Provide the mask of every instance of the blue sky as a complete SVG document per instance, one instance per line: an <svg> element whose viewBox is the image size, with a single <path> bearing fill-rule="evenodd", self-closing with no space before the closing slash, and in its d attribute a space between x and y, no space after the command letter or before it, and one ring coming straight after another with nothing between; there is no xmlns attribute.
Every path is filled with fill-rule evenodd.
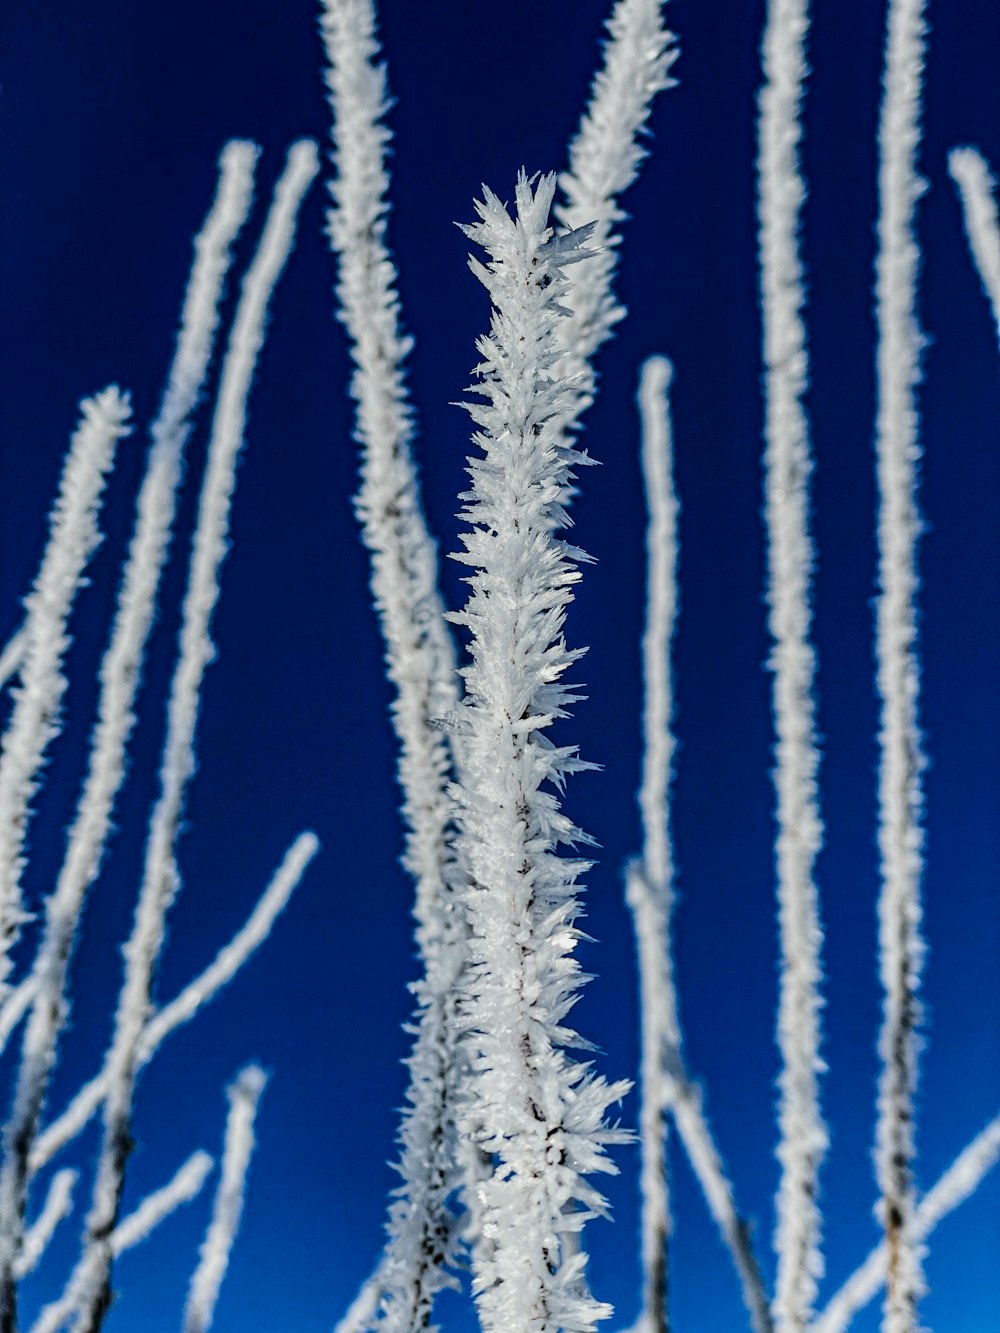
<svg viewBox="0 0 1000 1333"><path fill-rule="evenodd" d="M316 187L304 209L300 241L279 290L255 386L199 736L200 760L181 852L185 888L173 914L160 991L169 997L240 924L293 835L315 827L324 847L266 949L198 1021L169 1044L141 1081L129 1200L162 1182L193 1148L220 1143L226 1081L250 1058L269 1068L245 1224L215 1322L219 1333L326 1330L348 1302L380 1248L413 960L380 651L350 499L355 483L344 337L332 317L332 264L322 235L323 193ZM596 974L577 1012L608 1076L632 1075L636 1065L635 975L619 867L636 848L643 526L632 393L640 359L659 351L675 360L676 471L682 506L675 837L678 868L677 967L690 1056L743 1207L768 1258L772 1222L775 953L760 461L761 397L753 203L754 110L763 4L672 2L679 86L661 96L652 119L651 156L630 196L619 289L631 316L601 356L602 394L588 418L585 446L603 465L583 476L573 538L594 555L567 625L589 696L565 731L602 770L573 780L566 807L602 846L588 880L585 967ZM66 720L33 828L28 894L37 905L57 868L93 703L92 685L150 420L168 363L193 237L212 195L216 154L228 136L261 142L260 206L293 138L327 135L315 7L304 0L106 0L41 7L14 0L0 13L0 636L13 631L37 558L77 399L113 381L131 390L139 427L109 488L105 541L76 619ZM944 161L951 146L972 141L1000 166L1000 12L982 0L932 5L923 169L921 318L926 329L921 620L928 747L927 1014L919 1126L919 1180L926 1186L1000 1105L1000 839L1000 597L1000 362ZM871 1156L878 994L875 979L875 703L872 674L874 145L884 13L871 0L819 1L814 14L804 157L810 192L804 219L815 448L816 620L826 842L819 864L828 978L825 1104L834 1139L824 1178L830 1294L875 1241ZM422 7L384 0L383 32L396 104L392 242L398 258L428 511L443 553L454 550L469 421L458 408L488 313L458 230L482 181L509 198L517 169L560 168L595 66L606 0L513 0L498 9L449 0ZM57 1107L94 1068L106 1035L144 834L183 579L174 563L150 657L130 782L79 949L74 1017L52 1094ZM1000 1328L1000 1178L934 1236L925 1323L952 1333ZM675 1310L678 1331L743 1328L738 1289L685 1164L676 1162ZM203 1199L121 1263L111 1333L175 1329L209 1204ZM630 1322L638 1306L636 1152L624 1150L610 1192L616 1221L591 1227L592 1285ZM205 439L203 414L180 515L178 550L186 548ZM53 1295L74 1242L72 1222L29 1299ZM461 603L460 569L442 561L446 600ZM246 262L263 207L238 252Z"/></svg>

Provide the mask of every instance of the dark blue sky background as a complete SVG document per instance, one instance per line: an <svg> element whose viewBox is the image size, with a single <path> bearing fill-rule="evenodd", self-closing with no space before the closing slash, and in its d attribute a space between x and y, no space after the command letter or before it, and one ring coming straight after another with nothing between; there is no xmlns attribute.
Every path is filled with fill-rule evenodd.
<svg viewBox="0 0 1000 1333"><path fill-rule="evenodd" d="M380 650L351 503L356 478L344 337L332 317L333 267L321 233L325 195L316 187L304 210L300 241L278 292L250 415L199 739L201 756L181 852L185 888L173 914L160 991L169 998L239 925L296 832L315 827L324 848L264 951L206 1014L168 1044L141 1081L128 1200L160 1184L193 1148L220 1144L226 1081L249 1058L269 1068L244 1228L217 1314L218 1333L320 1333L344 1310L381 1244L413 961ZM659 351L673 358L683 602L677 642L677 967L690 1056L739 1195L771 1267L775 955L760 463L761 397L754 227L754 122L763 3L674 1L680 85L658 100L650 157L630 198L619 290L632 315L601 358L602 390L584 441L603 467L585 472L574 537L595 556L568 622L570 644L591 646L578 671L590 694L565 732L603 770L572 781L567 809L602 845L589 882L585 967L598 974L576 1012L608 1075L634 1074L637 1058L635 976L619 866L636 849L643 535L633 391L640 358ZM238 251L244 263L289 141L328 133L312 0L116 0L40 5L11 0L0 14L0 636L16 628L79 398L114 380L132 391L138 425L109 488L105 541L77 611L65 726L34 825L28 893L36 905L56 872L94 699L92 687L146 441L168 363L194 234L209 204L222 141L244 135L262 143L260 211ZM932 3L919 233L925 251L920 306L929 339L924 390L923 713L928 736L927 1017L919 1132L921 1185L927 1185L1000 1105L1000 840L1000 448L1000 361L944 161L950 146L973 141L1000 166L1000 9L984 0ZM876 0L818 0L813 21L805 149L815 483L816 594L826 842L819 866L827 936L826 1107L834 1138L824 1180L830 1294L876 1241L871 1162L878 999L875 965L875 705L872 674L875 138L884 11ZM482 181L509 198L517 169L560 168L594 70L607 0L510 0L502 6L383 1L383 31L396 107L392 230L406 323L417 339L410 366L429 516L444 553L453 550L469 427L461 399L488 311L457 229ZM52 1098L57 1107L93 1069L107 1036L151 795L183 573L173 565L151 651L131 779L79 949L74 1016ZM950 1333L1000 1329L1000 1180L994 1179L933 1237L926 1325ZM675 1327L711 1333L744 1327L737 1286L685 1163L676 1161ZM120 1264L112 1332L175 1330L208 1208L207 1195ZM636 1151L610 1186L616 1222L591 1226L592 1283L629 1324L638 1308ZM75 1220L31 1290L33 1302L54 1294L74 1246ZM207 412L192 445L177 546L187 548ZM443 562L447 601L462 601L458 566ZM448 1297L441 1316L465 1318Z"/></svg>

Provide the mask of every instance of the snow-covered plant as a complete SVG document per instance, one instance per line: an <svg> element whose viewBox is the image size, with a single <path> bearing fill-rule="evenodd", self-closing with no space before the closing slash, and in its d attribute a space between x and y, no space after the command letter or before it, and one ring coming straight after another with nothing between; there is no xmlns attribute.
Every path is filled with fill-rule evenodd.
<svg viewBox="0 0 1000 1333"><path fill-rule="evenodd" d="M582 653L566 648L562 624L584 554L559 539L573 466L584 459L564 439L574 384L550 374L558 358L557 333L570 263L586 262L589 227L557 237L548 222L556 178L529 179L522 174L516 186L514 218L491 190L476 205L479 221L463 229L489 256L469 261L493 304L490 332L477 342L482 361L472 391L487 401L468 405L481 455L470 459L461 562L473 568L467 607L452 618L470 632L471 664L462 670L467 693L453 726L463 734L463 767L457 789L461 850L468 877L464 898L471 936L462 1015L471 1048L473 1076L467 1087L466 1123L495 1161L492 1176L481 1186L481 1224L494 1243L474 1275L483 1328L503 1333L587 1329L612 1311L589 1296L584 1281L585 1253L565 1242L605 1205L586 1176L614 1169L603 1147L625 1136L605 1123L605 1112L628 1089L625 1083L608 1084L566 1053L577 1037L564 1023L582 979L573 952L577 939L577 880L588 864L556 850L587 839L560 810L557 793L567 775L585 766L574 746L553 744L545 732L578 696L561 678Z"/></svg>
<svg viewBox="0 0 1000 1333"><path fill-rule="evenodd" d="M270 297L290 251L299 207L318 166L315 146L307 140L293 147L257 252L244 281L221 378L170 705L160 799L153 814L135 928L128 944L115 1033L102 1071L47 1128L40 1123L69 1007L66 982L88 890L98 873L110 830L113 807L125 777L128 742L136 720L133 711L174 517L183 450L211 360L232 242L249 214L256 146L234 141L222 153L218 194L197 242L175 355L159 415L150 430L151 446L108 647L104 655L88 767L59 876L46 902L35 954L19 984L4 991L0 1028L5 1040L26 1019L0 1164L0 1329L17 1333L19 1284L36 1267L71 1206L78 1171L62 1170L53 1177L41 1210L30 1226L25 1223L30 1191L36 1173L104 1107L104 1133L80 1255L60 1297L43 1308L34 1333L54 1333L66 1327L98 1333L111 1304L111 1263L200 1190L213 1164L207 1153L195 1152L166 1185L152 1192L124 1219L119 1213L126 1168L132 1145L132 1108L137 1077L169 1032L187 1021L236 973L265 938L318 847L313 834L299 836L246 924L206 969L165 1006L153 1005L153 984L163 943L165 915L178 884L174 849L187 782L195 766L195 734L202 677L215 652L208 631L219 592L219 569L227 547L227 523L249 392ZM30 802L38 787L45 748L58 732L69 613L98 540L98 506L117 440L129 430L129 399L114 387L82 404L82 423L73 438L50 526L50 537L21 628L3 654L7 679L17 676L14 703L0 755L0 802L9 813L0 847L9 945L22 923L18 889ZM241 1210L242 1190L253 1142L250 1126L264 1076L252 1068L235 1085L216 1214L192 1288L187 1325L207 1331Z"/></svg>

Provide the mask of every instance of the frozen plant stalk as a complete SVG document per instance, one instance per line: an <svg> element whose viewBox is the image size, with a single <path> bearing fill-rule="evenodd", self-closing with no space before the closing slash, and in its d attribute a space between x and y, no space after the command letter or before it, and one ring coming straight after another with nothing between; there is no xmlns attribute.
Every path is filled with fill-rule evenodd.
<svg viewBox="0 0 1000 1333"><path fill-rule="evenodd" d="M879 574L876 638L877 682L881 702L879 788L879 843L882 882L878 908L880 973L884 996L879 1051L881 1061L875 1155L887 1256L887 1284L882 1333L915 1333L923 1284L921 1247L914 1229L913 1118L918 1069L919 988L923 962L921 883L923 866L922 775L925 765L918 720L919 671L915 603L918 581L915 549L921 525L916 495L920 446L915 391L920 379L921 335L915 311L919 252L913 228L915 206L923 187L916 170L925 31L924 0L890 0L879 134L879 203L876 283L878 412L876 428Z"/></svg>
<svg viewBox="0 0 1000 1333"><path fill-rule="evenodd" d="M487 401L469 406L482 456L469 461L472 483L462 515L471 526L458 559L472 567L471 597L455 621L470 630L472 662L464 671L467 694L462 710L463 774L457 789L461 851L471 879L465 894L471 937L464 1019L469 1031L474 1073L467 1090L469 1122L494 1160L493 1175L481 1185L482 1225L494 1246L475 1255L475 1290L486 1333L555 1333L559 1329L588 1330L611 1310L591 1297L585 1283L586 1252L567 1242L605 1203L586 1178L590 1172L614 1170L602 1147L624 1135L605 1126L604 1114L628 1084L610 1085L568 1057L565 1048L578 1040L563 1022L582 980L573 952L578 938L576 885L587 863L556 856L558 845L583 840L545 784L561 787L564 776L584 766L572 746L554 747L544 731L576 697L560 678L580 653L566 649L562 624L583 555L552 535L567 522L564 507L577 454L564 442L573 386L550 376L566 285L565 265L584 258L587 229L556 238L548 223L555 177L532 182L520 174L514 220L489 190L476 206L480 221L464 231L488 253L488 263L469 262L493 300L491 332L479 340L481 382L472 388Z"/></svg>
<svg viewBox="0 0 1000 1333"><path fill-rule="evenodd" d="M388 1246L375 1283L382 1298L380 1325L385 1333L404 1333L427 1325L436 1292L446 1283L455 1221L445 1202L455 1185L454 1092L458 1063L455 994L464 959L463 927L450 882L451 804L447 794L453 765L447 735L429 724L452 713L458 702L455 655L437 585L437 550L426 526L411 443L413 426L403 367L411 340L402 333L395 268L386 243L388 130L384 121L388 98L372 0L325 0L321 25L328 60L327 83L333 115L334 182L327 229L338 261L337 299L355 365L351 388L356 404L355 435L361 447L361 485L356 504L371 562L371 584L383 638L388 675L395 691L391 717L399 742L398 774L406 832L405 864L416 884L414 911L423 973L416 985L417 1008L407 1103L400 1132L402 1184L390 1209Z"/></svg>
<svg viewBox="0 0 1000 1333"><path fill-rule="evenodd" d="M989 301L997 333L1000 339L1000 223L996 195L997 184L985 159L974 147L952 149L948 159L949 172L959 191L969 246L985 292Z"/></svg>
<svg viewBox="0 0 1000 1333"><path fill-rule="evenodd" d="M639 394L642 423L642 466L649 519L646 536L647 586L646 624L643 637L644 727L643 770L639 798L643 832L643 856L627 867L627 899L632 912L639 958L641 1033L641 1187L642 1203L643 1311L646 1333L668 1333L668 1310L670 1214L666 1114L673 1100L681 1045L671 944L673 876L669 823L669 789L673 756L671 650L677 610L677 503L672 481L672 442L667 395L673 368L663 357L651 357L642 367Z"/></svg>
<svg viewBox="0 0 1000 1333"><path fill-rule="evenodd" d="M822 935L814 867L822 836L817 779L819 760L815 722L814 685L817 658L811 641L811 580L815 554L809 527L809 489L812 459L803 395L807 384L807 344L802 312L805 302L798 234L805 189L799 159L808 8L805 0L769 0L763 46L765 81L759 100L758 145L758 209L765 376L765 509L767 533L769 627L773 645L770 660L775 733L774 768L777 832L775 848L780 949L780 970L777 1036L781 1057L778 1116L780 1177L774 1243L778 1264L773 1316L777 1333L803 1333L811 1321L822 1264L818 1173L828 1142L819 1102Z"/></svg>
<svg viewBox="0 0 1000 1333"><path fill-rule="evenodd" d="M617 229L626 216L618 198L634 182L646 152L641 142L656 94L672 85L669 72L677 54L674 38L663 23L664 0L617 0L610 18L603 63L594 80L587 108L569 151L569 169L559 177L561 200L555 210L558 223L571 229L593 224L592 242L597 252L577 275L565 299L569 315L555 334L563 354L559 374L575 378L571 422L575 422L594 399L596 379L592 358L626 313L615 297L613 287L620 238Z"/></svg>
<svg viewBox="0 0 1000 1333"><path fill-rule="evenodd" d="M183 1320L184 1333L206 1333L211 1326L216 1305L242 1215L248 1170L255 1142L254 1127L260 1097L266 1082L266 1075L258 1066L251 1065L242 1070L228 1092L230 1106L226 1125L221 1177L214 1202L212 1219L200 1252L199 1264L192 1278Z"/></svg>
<svg viewBox="0 0 1000 1333"><path fill-rule="evenodd" d="M33 590L27 599L19 686L0 752L0 1001L9 991L10 951L18 935L23 918L20 884L29 807L47 746L59 732L59 710L66 683L60 667L69 642L67 622L85 567L100 539L97 517L102 494L118 440L129 431L130 404L127 397L113 386L81 403L81 416L62 474L59 494L50 519L50 536Z"/></svg>

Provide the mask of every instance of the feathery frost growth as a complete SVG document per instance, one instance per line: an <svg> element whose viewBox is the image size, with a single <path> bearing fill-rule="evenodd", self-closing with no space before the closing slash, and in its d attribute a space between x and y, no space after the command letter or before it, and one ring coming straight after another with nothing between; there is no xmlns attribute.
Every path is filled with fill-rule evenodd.
<svg viewBox="0 0 1000 1333"><path fill-rule="evenodd" d="M462 707L463 769L457 789L461 849L470 879L464 899L470 925L470 967L462 1016L469 1032L474 1076L468 1083L467 1124L495 1160L493 1175L481 1185L481 1224L493 1248L476 1256L475 1289L486 1333L554 1333L558 1329L587 1330L611 1312L586 1291L584 1250L566 1243L605 1203L585 1176L613 1168L602 1147L624 1135L605 1126L604 1114L628 1084L609 1085L567 1055L565 1047L578 1040L564 1022L582 978L573 951L578 937L576 883L588 863L556 856L558 846L584 840L543 784L561 788L564 776L585 766L572 746L554 746L544 732L577 696L560 679L581 653L566 649L562 625L583 554L557 539L576 455L564 439L573 386L549 374L558 357L556 334L567 284L566 265L585 259L589 228L557 237L548 223L555 177L531 181L519 176L514 219L490 190L476 206L480 221L463 230L488 253L488 263L469 262L494 303L490 334L479 339L479 381L471 390L487 402L468 405L483 456L470 459L471 487L461 516L471 525L457 559L472 567L470 599L454 620L470 630L472 663L463 670L467 693Z"/></svg>
<svg viewBox="0 0 1000 1333"><path fill-rule="evenodd" d="M176 505L183 448L190 429L190 416L204 383L219 320L218 306L232 243L249 212L256 147L246 142L232 142L223 150L217 198L195 243L196 260L187 289L176 352L159 416L151 428L152 448L137 503L134 532L122 580L110 643L101 665L97 723L92 738L88 770L56 887L46 904L44 935L31 971L35 991L24 1037L12 1111L4 1129L4 1155L0 1178L0 1326L13 1320L15 1268L20 1243L31 1150L56 1053L58 1036L66 1021L66 978L86 894L97 873L110 828L113 805L125 775L125 749L135 720L133 709Z"/></svg>
<svg viewBox="0 0 1000 1333"><path fill-rule="evenodd" d="M66 683L61 667L69 642L67 622L86 565L100 539L96 518L106 478L112 464L117 441L129 431L130 402L114 386L82 402L80 423L73 436L50 521L50 535L35 584L26 602L18 687L15 692L13 710L0 746L0 1002L9 996L10 953L24 918L20 884L30 801L35 790L45 751L60 729L59 710Z"/></svg>
<svg viewBox="0 0 1000 1333"><path fill-rule="evenodd" d="M569 168L558 178L562 198L554 210L558 223L571 230L592 226L591 241L595 254L577 273L564 301L570 316L559 325L555 340L561 353L558 373L571 382L571 409L566 421L572 426L592 402L597 387L593 356L626 313L614 296L613 283L620 240L615 228L627 217L618 199L635 179L646 152L641 142L656 94L671 86L669 71L677 55L673 36L662 23L665 0L617 0L610 18L602 68L597 73L584 117L569 150Z"/></svg>
<svg viewBox="0 0 1000 1333"><path fill-rule="evenodd" d="M917 587L916 546L920 525L916 493L920 449L915 391L920 379L921 336L915 310L919 254L913 230L914 209L923 187L916 170L925 33L924 0L891 0L888 15L883 97L879 129L879 201L876 287L878 412L876 426L879 575L876 639L877 685L881 703L879 787L879 843L882 883L879 901L879 966L884 997L879 1049L881 1063L876 1138L876 1163L887 1252L888 1277L882 1333L914 1333L923 1286L921 1247L914 1231L913 1118L918 1069L919 986L923 964L921 881L923 866L922 775L925 765L918 720L919 670L915 605Z"/></svg>
<svg viewBox="0 0 1000 1333"><path fill-rule="evenodd" d="M348 332L355 367L351 392L357 404L355 434L361 448L361 485L356 504L371 562L371 586L384 640L387 673L395 691L391 714L399 745L398 774L406 834L405 865L415 881L416 938L423 972L415 987L417 1007L407 1102L400 1131L402 1182L390 1209L389 1240L378 1280L382 1298L380 1325L388 1333L404 1333L427 1324L435 1294L446 1282L456 1223L445 1202L456 1184L455 1101L460 1068L455 1007L458 981L464 961L464 923L454 901L448 786L454 771L447 735L431 724L452 714L458 702L455 654L437 587L437 549L426 527L411 444L413 428L403 369L411 341L402 333L395 270L385 242L388 179L385 164L390 135L384 123L388 102L384 69L379 64L372 0L325 0L321 25L328 60L327 83L333 115L334 180L327 228L338 262L339 317Z"/></svg>
<svg viewBox="0 0 1000 1333"><path fill-rule="evenodd" d="M144 1028L149 1014L153 976L164 937L166 915L178 887L174 844L188 784L195 767L194 739L203 674L215 654L208 629L219 593L219 573L224 555L236 464L242 443L248 392L261 343L268 302L291 248L298 208L318 168L316 145L306 140L290 149L287 167L278 183L258 251L246 275L223 367L193 545L189 581L183 607L179 657L171 686L166 737L160 775L161 793L152 815L134 927L125 948L125 974L108 1055L103 1138L88 1220L88 1241L79 1278L79 1310L73 1333L95 1333L110 1300L111 1231L116 1221L130 1145L131 1108Z"/></svg>
<svg viewBox="0 0 1000 1333"><path fill-rule="evenodd" d="M949 171L959 190L968 242L985 292L989 301L998 336L1000 340L1000 223L996 195L997 184L985 159L973 147L954 149L947 158Z"/></svg>
<svg viewBox="0 0 1000 1333"><path fill-rule="evenodd" d="M817 783L818 755L813 694L816 663L811 638L811 578L815 555L809 529L809 489L812 461L803 397L807 381L807 348L802 313L805 301L798 236L805 186L798 161L808 12L806 0L770 0L762 46L765 81L759 97L758 148L758 206L765 405L765 504L773 707L776 738L773 777L777 801L776 871L779 914L780 970L777 1034L781 1058L778 1117L780 1177L774 1245L778 1264L773 1312L777 1333L804 1333L811 1319L822 1265L817 1173L828 1142L819 1104L821 977L821 930L814 867L822 836Z"/></svg>
<svg viewBox="0 0 1000 1333"><path fill-rule="evenodd" d="M669 1238L672 1227L669 1202L666 1115L670 1113L711 1215L732 1258L755 1333L771 1333L770 1303L748 1227L740 1215L703 1107L702 1091L690 1080L684 1055L672 950L673 870L670 837L670 779L675 744L671 729L673 702L671 652L677 609L677 502L672 483L672 429L668 404L672 369L668 360L652 356L642 367L638 399L642 423L642 460L647 509L647 602L643 644L643 771L639 797L643 836L643 855L626 865L626 897L633 917L639 974L641 1038L641 1103L640 1118L643 1273L643 1333L669 1329Z"/></svg>

